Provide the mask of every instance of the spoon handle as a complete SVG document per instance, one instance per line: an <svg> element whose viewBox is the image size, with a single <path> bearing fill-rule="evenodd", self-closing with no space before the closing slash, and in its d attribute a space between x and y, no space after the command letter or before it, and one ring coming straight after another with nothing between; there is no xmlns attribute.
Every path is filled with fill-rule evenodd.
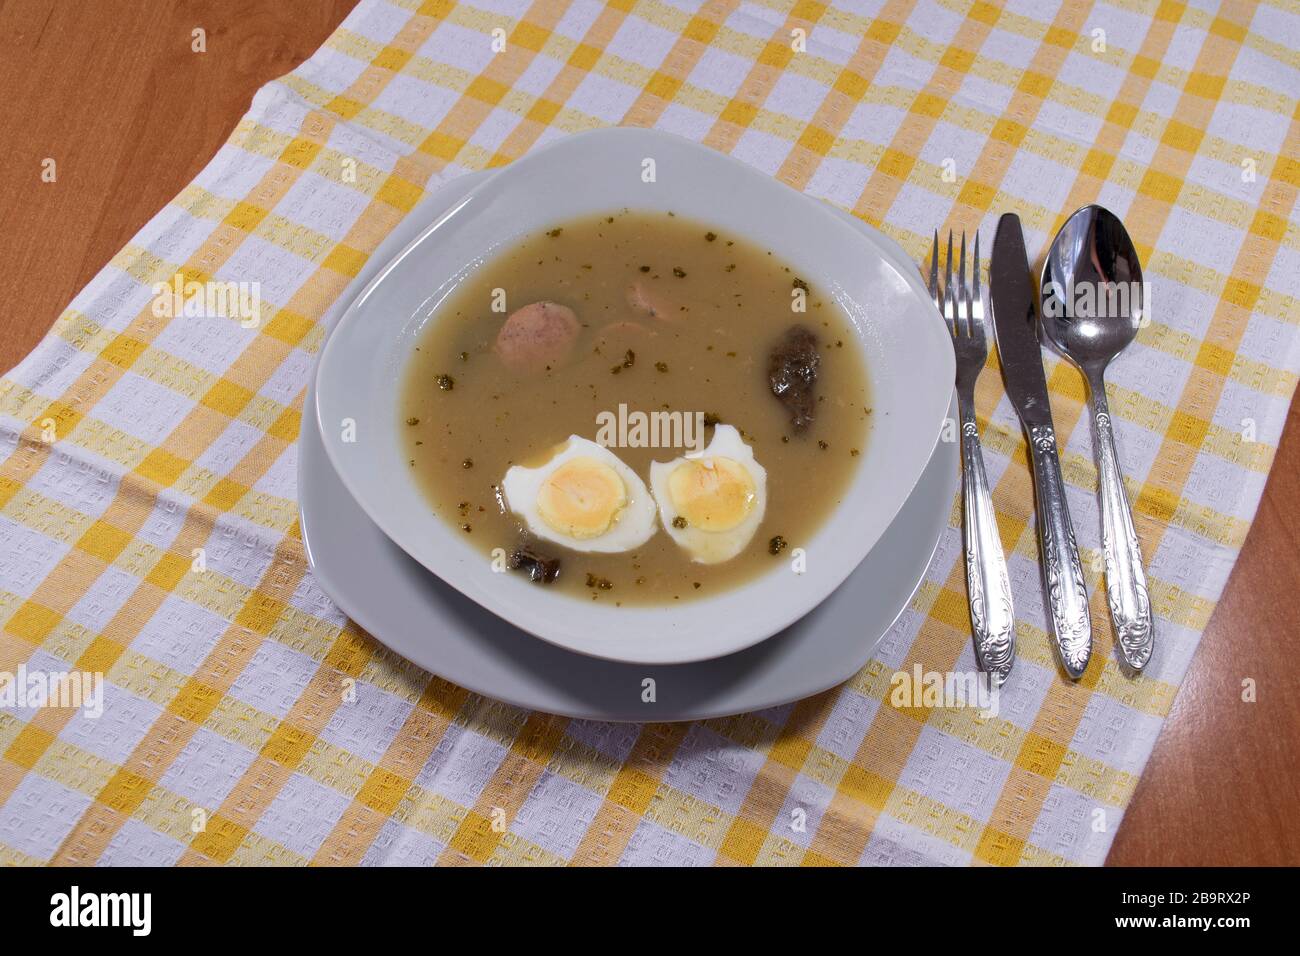
<svg viewBox="0 0 1300 956"><path fill-rule="evenodd" d="M1008 570L997 528L996 516L986 475L972 396L964 395L959 387L961 429L963 512L963 533L966 558L966 578L977 660L981 669L989 674L994 688L1004 683L1014 663L1015 651L1014 616Z"/></svg>
<svg viewBox="0 0 1300 956"><path fill-rule="evenodd" d="M1034 484L1037 508L1037 528L1050 634L1055 641L1063 665L1072 680L1081 677L1087 666L1091 652L1091 622L1086 587L1064 491L1054 430L1050 424L1036 424L1029 428L1029 451L1034 473Z"/></svg>
<svg viewBox="0 0 1300 956"><path fill-rule="evenodd" d="M1142 564L1142 556L1117 456L1103 378L1099 374L1089 375L1095 452L1097 464L1102 522L1102 538L1107 597L1121 659L1132 671L1141 671L1149 661L1153 650L1154 632L1148 591Z"/></svg>

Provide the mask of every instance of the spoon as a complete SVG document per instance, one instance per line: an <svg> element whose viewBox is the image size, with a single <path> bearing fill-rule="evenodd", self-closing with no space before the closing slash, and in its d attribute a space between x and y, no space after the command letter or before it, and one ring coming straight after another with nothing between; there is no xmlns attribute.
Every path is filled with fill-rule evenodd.
<svg viewBox="0 0 1300 956"><path fill-rule="evenodd" d="M1051 244L1042 274L1041 328L1049 343L1082 372L1089 387L1102 519L1102 538L1107 596L1122 662L1133 672L1141 671L1151 658L1154 637L1150 603L1142 562L1142 557L1120 470L1106 396L1104 374L1107 364L1134 340L1146 307L1139 257L1121 220L1102 206L1087 205L1075 212L1064 224Z"/></svg>

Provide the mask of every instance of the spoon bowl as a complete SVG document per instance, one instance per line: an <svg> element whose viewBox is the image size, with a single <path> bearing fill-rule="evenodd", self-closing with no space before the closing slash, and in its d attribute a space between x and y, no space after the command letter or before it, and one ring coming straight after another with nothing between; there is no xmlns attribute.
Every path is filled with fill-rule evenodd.
<svg viewBox="0 0 1300 956"><path fill-rule="evenodd" d="M1042 300L1041 319L1043 334L1054 348L1083 370L1101 369L1132 342L1144 320L1145 299L1140 262L1130 237L1120 219L1103 207L1088 204L1074 213L1064 224L1051 245L1043 269L1041 287Z"/></svg>

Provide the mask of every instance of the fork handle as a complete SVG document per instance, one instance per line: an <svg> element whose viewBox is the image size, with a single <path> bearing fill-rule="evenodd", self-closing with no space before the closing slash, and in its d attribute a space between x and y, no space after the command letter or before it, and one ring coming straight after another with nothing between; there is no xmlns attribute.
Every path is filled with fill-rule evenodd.
<svg viewBox="0 0 1300 956"><path fill-rule="evenodd" d="M1076 542L1068 510L1060 468L1054 431L1050 423L1028 426L1029 452L1033 468L1037 513L1037 530L1049 628L1066 671L1072 679L1078 679L1087 667L1091 652L1091 622L1087 594Z"/></svg>
<svg viewBox="0 0 1300 956"><path fill-rule="evenodd" d="M1142 564L1142 556L1120 470L1102 375L1089 375L1102 519L1102 538L1107 596L1121 660L1133 671L1141 671L1151 658L1154 638L1150 601Z"/></svg>
<svg viewBox="0 0 1300 956"><path fill-rule="evenodd" d="M1010 672L1015 657L1014 617L1008 570L997 529L995 512L985 471L979 434L972 399L959 393L962 461L963 531L966 559L966 578L976 657L980 668L988 674L994 686L1001 686Z"/></svg>

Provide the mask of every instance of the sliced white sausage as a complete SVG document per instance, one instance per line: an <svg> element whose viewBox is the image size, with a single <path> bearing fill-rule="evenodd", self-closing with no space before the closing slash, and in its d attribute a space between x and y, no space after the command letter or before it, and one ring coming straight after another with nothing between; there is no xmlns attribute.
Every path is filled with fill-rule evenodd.
<svg viewBox="0 0 1300 956"><path fill-rule="evenodd" d="M553 302L541 301L524 306L509 315L498 334L494 348L502 362L515 371L539 371L547 367L553 367L565 360L571 352L580 331L580 325L573 310Z"/></svg>
<svg viewBox="0 0 1300 956"><path fill-rule="evenodd" d="M657 290L649 282L637 280L630 284L626 291L626 300L632 311L637 317L671 322L678 321L682 318L679 305L675 303L667 296Z"/></svg>

